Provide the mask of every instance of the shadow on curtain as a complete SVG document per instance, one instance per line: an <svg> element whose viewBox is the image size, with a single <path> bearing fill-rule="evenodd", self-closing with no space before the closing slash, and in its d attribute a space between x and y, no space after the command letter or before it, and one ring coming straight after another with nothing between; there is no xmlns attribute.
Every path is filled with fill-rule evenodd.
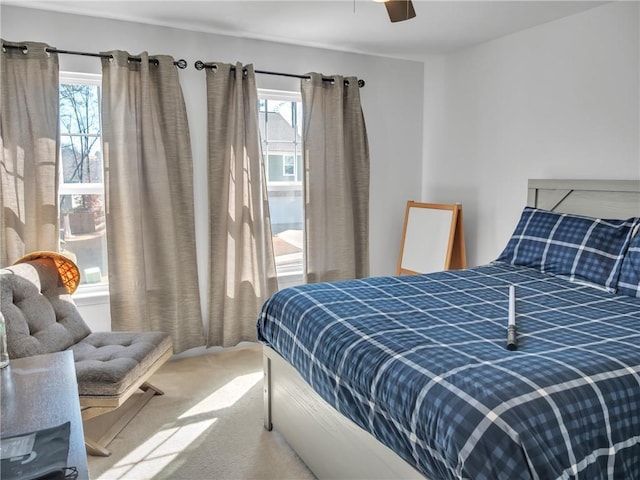
<svg viewBox="0 0 640 480"><path fill-rule="evenodd" d="M266 186L258 126L258 99L253 66L217 64L217 68L206 70L208 118L208 152L210 231L210 256L209 328L207 345L233 346L242 341L256 341L256 321L263 302L277 290L277 283Z"/></svg>
<svg viewBox="0 0 640 480"><path fill-rule="evenodd" d="M58 138L59 86L59 67L57 54L44 51L49 46L42 43L30 42L13 43L2 40L3 45L26 46L26 49L3 48L0 54L0 216L0 266L9 265L27 253L40 250L58 250L58 168L59 142Z"/></svg>

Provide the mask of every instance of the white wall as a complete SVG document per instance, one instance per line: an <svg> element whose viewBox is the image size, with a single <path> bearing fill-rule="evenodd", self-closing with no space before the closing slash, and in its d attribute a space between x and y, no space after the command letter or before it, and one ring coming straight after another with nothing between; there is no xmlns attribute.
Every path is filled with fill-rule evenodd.
<svg viewBox="0 0 640 480"><path fill-rule="evenodd" d="M444 57L431 57L425 63L425 117L423 181L422 199L426 201L463 203L467 252L470 266L494 260L505 245L526 202L527 178L546 178L640 179L639 118L639 6L637 2L616 2L520 32Z"/></svg>
<svg viewBox="0 0 640 480"><path fill-rule="evenodd" d="M327 74L355 75L365 80L366 86L360 90L369 137L371 166L370 240L371 273L376 276L395 272L406 199L419 199L421 191L423 75L423 63L294 46L127 22L63 14L15 7L1 6L1 38L10 41L40 41L61 49L95 52L119 49L135 54L144 51L154 54L167 54L188 60L189 67L180 73L190 124L195 176L196 232L203 308L206 307L207 257L206 103L204 74L193 67L195 60L252 63L257 69L302 74L313 70ZM60 54L60 70L100 74L100 59ZM266 75L257 75L258 88L285 90L299 90L299 80ZM109 310L103 309L96 322L102 326ZM91 315L96 318L97 307L92 303Z"/></svg>

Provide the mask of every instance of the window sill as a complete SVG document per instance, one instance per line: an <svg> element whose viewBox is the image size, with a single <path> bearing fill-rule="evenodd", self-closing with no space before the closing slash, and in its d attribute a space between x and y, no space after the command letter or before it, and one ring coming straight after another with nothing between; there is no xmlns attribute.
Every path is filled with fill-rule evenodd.
<svg viewBox="0 0 640 480"><path fill-rule="evenodd" d="M107 285L99 285L101 286L81 287L74 293L72 297L77 306L104 305L109 304L109 290Z"/></svg>

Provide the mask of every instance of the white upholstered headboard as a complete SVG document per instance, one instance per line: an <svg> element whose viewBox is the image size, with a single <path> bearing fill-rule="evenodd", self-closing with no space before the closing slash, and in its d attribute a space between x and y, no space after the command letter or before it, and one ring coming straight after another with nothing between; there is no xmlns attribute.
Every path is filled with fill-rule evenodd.
<svg viewBox="0 0 640 480"><path fill-rule="evenodd" d="M600 218L626 218L634 216L640 216L640 180L563 180L529 179L528 184L528 194L527 205L561 213L570 213Z"/></svg>

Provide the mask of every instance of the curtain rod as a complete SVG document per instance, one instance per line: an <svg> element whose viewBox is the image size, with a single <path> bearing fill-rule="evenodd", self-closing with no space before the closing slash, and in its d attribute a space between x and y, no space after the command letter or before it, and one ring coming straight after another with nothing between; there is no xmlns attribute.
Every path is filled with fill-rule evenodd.
<svg viewBox="0 0 640 480"><path fill-rule="evenodd" d="M113 56L109 54L105 54L64 50L60 50L52 47L48 47L44 49L48 53L53 53L77 55L103 58L112 60ZM2 44L2 48L5 49L9 48L23 50L23 53L27 53L28 47L25 45L12 45ZM185 59L180 59L172 63L180 69L184 69L187 67L187 63ZM141 57L128 57L128 61L141 62ZM158 60L154 59L149 59L149 62L155 65L158 65Z"/></svg>
<svg viewBox="0 0 640 480"><path fill-rule="evenodd" d="M260 70L254 70L256 73L281 76L304 79L309 79L312 78L308 75L304 75L285 73L268 71ZM197 60L194 65L197 70L202 70L206 68L216 69L218 64L212 63L206 63L200 60ZM358 79L358 85L360 88L364 87L365 81L361 79ZM331 82L335 80L330 77L323 77L322 80ZM235 70L235 66L231 66L231 70ZM345 79L345 84L349 85L348 84L348 80Z"/></svg>

